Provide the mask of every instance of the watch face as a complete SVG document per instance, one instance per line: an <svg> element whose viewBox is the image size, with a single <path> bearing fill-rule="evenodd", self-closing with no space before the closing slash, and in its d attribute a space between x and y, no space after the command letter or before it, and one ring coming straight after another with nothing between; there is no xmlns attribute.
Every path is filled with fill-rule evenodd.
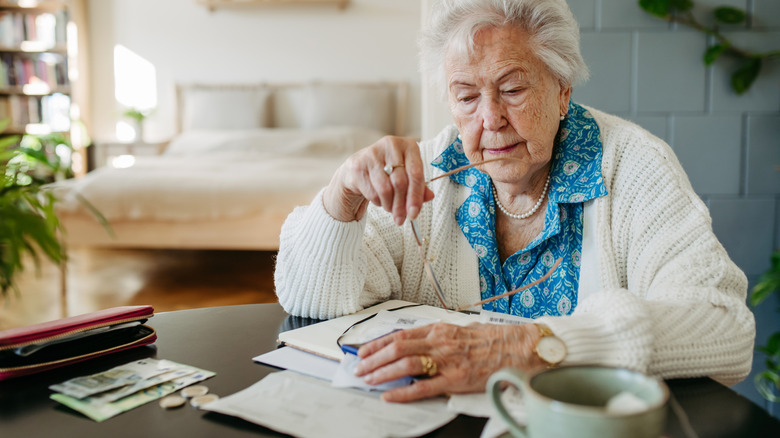
<svg viewBox="0 0 780 438"><path fill-rule="evenodd" d="M545 336L539 340L536 349L538 356L550 364L558 364L566 357L566 347L562 340L554 336Z"/></svg>

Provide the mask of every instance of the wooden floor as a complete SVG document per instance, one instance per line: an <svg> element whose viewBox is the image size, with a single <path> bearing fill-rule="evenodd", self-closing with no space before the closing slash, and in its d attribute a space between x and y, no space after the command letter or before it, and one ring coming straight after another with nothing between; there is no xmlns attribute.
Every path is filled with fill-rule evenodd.
<svg viewBox="0 0 780 438"><path fill-rule="evenodd" d="M275 252L240 251L152 250L122 250L79 248L70 248L66 279L67 295L62 294L62 276L59 268L47 261L37 273L33 263L28 263L18 282L19 293L10 292L5 298L0 297L0 330L123 305L151 304L159 312L194 308L240 304L276 302L273 284L273 269Z"/></svg>

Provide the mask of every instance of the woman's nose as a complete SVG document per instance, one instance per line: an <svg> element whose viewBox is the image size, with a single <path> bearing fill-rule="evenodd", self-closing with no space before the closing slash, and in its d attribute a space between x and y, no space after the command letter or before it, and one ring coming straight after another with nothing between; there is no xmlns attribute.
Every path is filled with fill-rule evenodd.
<svg viewBox="0 0 780 438"><path fill-rule="evenodd" d="M483 129L491 131L496 131L504 127L507 123L505 105L500 100L493 98L489 99L482 99L480 111L483 124Z"/></svg>

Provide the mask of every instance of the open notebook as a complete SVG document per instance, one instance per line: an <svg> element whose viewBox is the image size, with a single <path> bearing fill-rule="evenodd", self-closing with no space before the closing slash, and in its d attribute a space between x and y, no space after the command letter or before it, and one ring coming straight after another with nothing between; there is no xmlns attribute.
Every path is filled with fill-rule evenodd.
<svg viewBox="0 0 780 438"><path fill-rule="evenodd" d="M280 333L278 337L278 342L308 352L340 362L344 355L337 342L340 336L358 322L383 310L395 310L400 314L464 326L474 322L481 322L480 314L469 314L451 311L427 305L419 305L411 302L400 300L390 300L365 309L356 313L348 315L296 329Z"/></svg>

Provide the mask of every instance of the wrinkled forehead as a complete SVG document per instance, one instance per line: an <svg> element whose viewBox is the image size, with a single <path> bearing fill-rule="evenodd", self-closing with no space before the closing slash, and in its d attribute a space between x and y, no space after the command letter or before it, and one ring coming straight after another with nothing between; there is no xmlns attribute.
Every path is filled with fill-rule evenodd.
<svg viewBox="0 0 780 438"><path fill-rule="evenodd" d="M444 69L449 83L451 73L465 69L481 69L490 70L510 65L521 71L528 71L541 68L546 70L546 65L544 65L536 54L533 40L528 33L521 29L513 26L506 25L501 27L491 26L484 27L472 34L474 38L452 38L445 52L445 62Z"/></svg>

